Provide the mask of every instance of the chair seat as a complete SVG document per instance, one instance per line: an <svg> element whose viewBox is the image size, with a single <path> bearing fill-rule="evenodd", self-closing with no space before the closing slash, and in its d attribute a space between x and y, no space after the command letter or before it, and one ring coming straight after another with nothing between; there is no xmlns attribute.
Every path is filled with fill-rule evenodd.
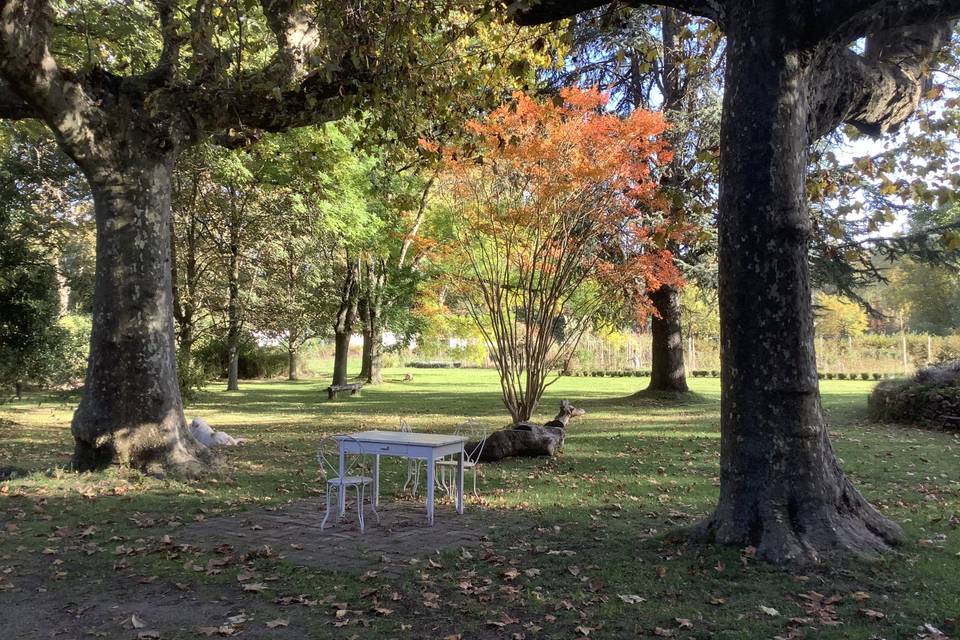
<svg viewBox="0 0 960 640"><path fill-rule="evenodd" d="M342 479L338 477L330 478L327 480L327 484L338 486L342 484L351 486L363 484L364 485L372 483L372 478L365 476L344 476Z"/></svg>
<svg viewBox="0 0 960 640"><path fill-rule="evenodd" d="M436 463L437 465L444 466L456 467L458 464L458 460L437 460ZM464 468L471 468L478 464L474 461L464 460L463 464Z"/></svg>

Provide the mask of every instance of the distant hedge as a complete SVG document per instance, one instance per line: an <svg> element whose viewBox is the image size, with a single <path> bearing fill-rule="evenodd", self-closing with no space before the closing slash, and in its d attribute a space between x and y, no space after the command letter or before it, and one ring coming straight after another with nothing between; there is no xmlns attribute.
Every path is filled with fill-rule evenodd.
<svg viewBox="0 0 960 640"><path fill-rule="evenodd" d="M875 420L934 425L953 431L960 431L960 360L920 369L912 378L884 381L877 385L868 400L868 405L872 416Z"/></svg>
<svg viewBox="0 0 960 640"><path fill-rule="evenodd" d="M650 370L598 370L594 371L584 370L579 370L560 375L567 375L577 377L650 377ZM880 380L886 378L893 378L894 374L887 373L869 372L848 373L818 372L818 379L837 380ZM718 378L721 373L717 370L694 370L687 372L692 378Z"/></svg>
<svg viewBox="0 0 960 640"><path fill-rule="evenodd" d="M435 361L414 361L407 364L408 367L417 368L461 368L462 364L461 362Z"/></svg>

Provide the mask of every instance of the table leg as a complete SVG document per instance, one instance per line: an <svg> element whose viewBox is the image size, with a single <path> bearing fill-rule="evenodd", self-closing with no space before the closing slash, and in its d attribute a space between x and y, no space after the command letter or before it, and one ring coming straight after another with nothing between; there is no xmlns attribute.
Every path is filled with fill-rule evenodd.
<svg viewBox="0 0 960 640"><path fill-rule="evenodd" d="M464 463L465 453L462 448L458 457L456 488L456 501L458 514L463 514L464 508Z"/></svg>
<svg viewBox="0 0 960 640"><path fill-rule="evenodd" d="M436 466L432 450L426 460L427 468L427 492L426 501L427 519L429 524L433 525L434 512L435 472Z"/></svg>
<svg viewBox="0 0 960 640"><path fill-rule="evenodd" d="M345 454L343 444L341 441L339 448L339 477L341 481L338 492L338 516L343 517L345 513L346 501L346 493L344 485L342 483L345 471Z"/></svg>
<svg viewBox="0 0 960 640"><path fill-rule="evenodd" d="M380 460L380 455L374 455L374 461L372 483L372 504L375 510L379 505L379 482Z"/></svg>

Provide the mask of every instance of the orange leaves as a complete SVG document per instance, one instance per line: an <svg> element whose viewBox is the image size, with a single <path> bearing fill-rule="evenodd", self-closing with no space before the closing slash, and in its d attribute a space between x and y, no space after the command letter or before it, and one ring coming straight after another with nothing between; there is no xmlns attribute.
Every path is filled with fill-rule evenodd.
<svg viewBox="0 0 960 640"><path fill-rule="evenodd" d="M484 119L470 121L465 127L474 136L473 155L462 149L445 150L444 187L458 216L463 244L477 247L479 237L494 238L504 261L542 261L544 270L562 269L566 263L564 256L577 255L581 266L601 276L604 283L621 288L631 284L643 289L648 278L654 284L678 281L669 253L662 251L663 240L675 232L664 220L665 206L657 191L656 167L671 160L667 143L659 137L667 127L661 114L639 110L624 118L605 111L608 96L594 89L565 88L552 100L538 101L520 92ZM434 143L421 141L426 150L440 151ZM536 269L536 265L523 264L520 271Z"/></svg>

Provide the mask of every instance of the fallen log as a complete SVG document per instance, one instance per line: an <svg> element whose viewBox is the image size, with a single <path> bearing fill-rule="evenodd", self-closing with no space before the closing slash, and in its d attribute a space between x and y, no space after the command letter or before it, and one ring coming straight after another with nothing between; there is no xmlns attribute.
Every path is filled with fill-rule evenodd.
<svg viewBox="0 0 960 640"><path fill-rule="evenodd" d="M478 458L479 462L493 462L510 457L522 457L553 456L564 444L566 427L571 419L585 414L584 410L573 406L567 399L560 402L560 411L554 419L542 425L523 423L495 432L486 437ZM480 442L466 444L466 451L474 451Z"/></svg>

